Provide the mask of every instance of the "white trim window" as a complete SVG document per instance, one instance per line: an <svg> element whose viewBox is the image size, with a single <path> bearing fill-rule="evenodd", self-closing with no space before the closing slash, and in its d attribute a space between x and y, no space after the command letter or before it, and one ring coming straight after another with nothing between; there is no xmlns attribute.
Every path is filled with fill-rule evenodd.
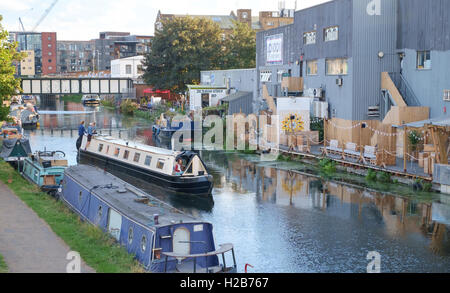
<svg viewBox="0 0 450 293"><path fill-rule="evenodd" d="M265 70L261 71L260 75L260 79L262 83L269 82L273 81L272 80L272 71L268 70Z"/></svg>
<svg viewBox="0 0 450 293"><path fill-rule="evenodd" d="M303 34L303 43L306 45L315 44L316 42L316 31L311 31L313 32L307 32Z"/></svg>
<svg viewBox="0 0 450 293"><path fill-rule="evenodd" d="M447 102L450 102L450 90L444 90L444 95L443 100Z"/></svg>
<svg viewBox="0 0 450 293"><path fill-rule="evenodd" d="M347 75L348 73L348 60L345 58L336 58L334 59L326 59L326 75Z"/></svg>
<svg viewBox="0 0 450 293"><path fill-rule="evenodd" d="M314 76L318 74L318 61L316 60L308 60L307 62L306 71L307 69L306 75L309 76Z"/></svg>
<svg viewBox="0 0 450 293"><path fill-rule="evenodd" d="M431 69L431 52L429 51L418 51L417 54L417 69L423 70L427 70Z"/></svg>
<svg viewBox="0 0 450 293"><path fill-rule="evenodd" d="M287 74L286 70L278 70L277 75L277 82L280 83L282 82L283 76L286 72Z"/></svg>
<svg viewBox="0 0 450 293"><path fill-rule="evenodd" d="M324 29L324 40L325 42L332 41L337 41L339 36L339 27L337 26L332 26L334 27L329 27Z"/></svg>

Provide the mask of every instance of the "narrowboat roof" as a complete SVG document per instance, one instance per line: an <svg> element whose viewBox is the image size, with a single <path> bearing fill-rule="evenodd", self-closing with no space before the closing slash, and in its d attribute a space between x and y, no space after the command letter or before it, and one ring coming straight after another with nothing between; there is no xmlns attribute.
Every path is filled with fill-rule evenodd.
<svg viewBox="0 0 450 293"><path fill-rule="evenodd" d="M147 227L161 227L181 223L201 223L197 219L184 213L135 187L129 184L113 175L93 166L82 165L66 168L65 175L72 178L87 189L104 201L111 207L123 215L130 218L138 223ZM154 225L154 214L159 216L159 225Z"/></svg>
<svg viewBox="0 0 450 293"><path fill-rule="evenodd" d="M154 147L138 143L130 141L126 141L121 139L114 138L109 136L96 136L95 139L108 143L112 143L117 145L121 145L125 147L133 148L149 152L156 154L170 156L176 156L180 154L180 152L177 152L170 150Z"/></svg>

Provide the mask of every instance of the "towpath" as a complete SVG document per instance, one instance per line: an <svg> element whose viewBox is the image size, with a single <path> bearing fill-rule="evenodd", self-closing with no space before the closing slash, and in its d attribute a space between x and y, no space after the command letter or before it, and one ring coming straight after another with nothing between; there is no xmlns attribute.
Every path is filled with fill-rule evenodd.
<svg viewBox="0 0 450 293"><path fill-rule="evenodd" d="M66 268L70 261L66 259L67 255L71 250L51 229L43 220L38 217L36 213L17 197L7 186L0 182L0 253L4 258L10 273L66 273ZM81 273L91 273L96 272L81 261Z"/></svg>

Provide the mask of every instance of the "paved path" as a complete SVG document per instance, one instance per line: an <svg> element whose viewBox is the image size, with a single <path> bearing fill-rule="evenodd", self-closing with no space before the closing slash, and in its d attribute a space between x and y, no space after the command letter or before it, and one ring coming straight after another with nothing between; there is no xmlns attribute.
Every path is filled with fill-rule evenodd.
<svg viewBox="0 0 450 293"><path fill-rule="evenodd" d="M14 194L10 190L7 186L0 182L0 252L8 266L9 273L66 273L66 266L70 261L66 260L66 256L70 249L51 229L43 220L39 218L35 212L31 209ZM82 261L81 272L95 272Z"/></svg>

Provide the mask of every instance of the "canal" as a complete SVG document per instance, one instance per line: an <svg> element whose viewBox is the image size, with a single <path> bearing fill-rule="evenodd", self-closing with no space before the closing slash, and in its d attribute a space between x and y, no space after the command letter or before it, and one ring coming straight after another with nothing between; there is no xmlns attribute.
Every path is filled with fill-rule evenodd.
<svg viewBox="0 0 450 293"><path fill-rule="evenodd" d="M214 224L216 243L234 243L239 272L243 272L245 264L250 264L249 272L299 273L304 272L366 272L368 263L367 256L369 252L376 251L381 255L381 272L450 272L450 196L436 194L425 198L407 197L368 191L354 187L335 183L312 176L307 176L288 171L295 164L288 162L260 163L257 156L231 153L203 152L202 156L214 178L213 202L179 200L151 186L138 186L188 213ZM97 128L108 133L108 128L113 135L151 145L159 145L152 139L150 123L141 119L124 117L117 113L99 108L85 108L78 103L47 98L40 101L41 129L25 132L29 136L33 150L60 150L65 152L71 165L77 164L75 144L77 133L69 129L76 129L80 121L97 122Z"/></svg>

